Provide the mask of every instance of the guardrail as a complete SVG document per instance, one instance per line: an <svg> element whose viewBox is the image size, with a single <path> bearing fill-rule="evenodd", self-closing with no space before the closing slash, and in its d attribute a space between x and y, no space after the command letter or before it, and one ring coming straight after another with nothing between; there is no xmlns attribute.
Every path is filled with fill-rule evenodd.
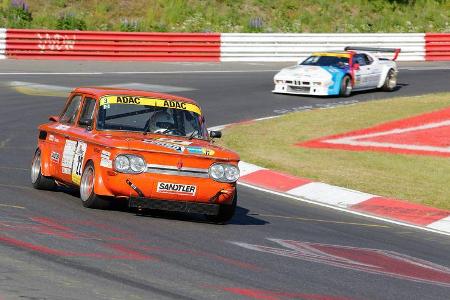
<svg viewBox="0 0 450 300"><path fill-rule="evenodd" d="M7 57L5 57L6 39L6 29L2 28L0 28L0 59L4 59Z"/></svg>
<svg viewBox="0 0 450 300"><path fill-rule="evenodd" d="M397 60L405 61L420 61L424 60L425 52L425 34L421 33L415 34L308 34L253 34L231 33L224 33L221 37L221 61L296 61L307 56L316 51L328 51L343 50L345 46L401 48L401 52Z"/></svg>
<svg viewBox="0 0 450 300"><path fill-rule="evenodd" d="M425 37L426 61L450 61L450 33L427 33Z"/></svg>
<svg viewBox="0 0 450 300"><path fill-rule="evenodd" d="M450 34L440 33L391 33L359 34L355 33L329 34L305 34L283 33L274 34L228 33L167 33L76 31L12 29L0 29L0 58L27 59L103 60L139 60L162 61L259 61L267 62L272 61L298 61L317 51L337 51L342 50L347 46L401 48L401 52L398 61L450 60Z"/></svg>
<svg viewBox="0 0 450 300"><path fill-rule="evenodd" d="M142 60L165 61L220 61L220 34L206 33L145 33L80 31L36 30L6 29L6 54L8 58L27 59L53 59L82 60Z"/></svg>

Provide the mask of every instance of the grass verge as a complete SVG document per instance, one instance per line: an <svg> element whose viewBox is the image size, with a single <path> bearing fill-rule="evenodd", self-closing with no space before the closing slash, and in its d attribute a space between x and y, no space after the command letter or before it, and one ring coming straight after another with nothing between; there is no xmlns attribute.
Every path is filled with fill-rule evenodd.
<svg viewBox="0 0 450 300"><path fill-rule="evenodd" d="M450 106L450 92L411 97L405 97L361 103L329 109L321 109L288 114L279 118L248 124L237 125L226 129L221 144L238 152L242 160L264 167L289 173L301 177L388 197L403 199L444 209L450 209L450 166L448 158L418 155L405 155L376 152L359 152L339 150L302 148L294 145L299 142L369 127L386 122L422 114Z"/></svg>
<svg viewBox="0 0 450 300"><path fill-rule="evenodd" d="M15 28L41 28L56 29L144 31L221 32L293 32L297 33L320 32L351 32L358 33L381 32L450 32L449 16L450 0L343 0L339 1L319 0L184 0L85 0L81 1L65 0L1 0L0 5L0 27Z"/></svg>

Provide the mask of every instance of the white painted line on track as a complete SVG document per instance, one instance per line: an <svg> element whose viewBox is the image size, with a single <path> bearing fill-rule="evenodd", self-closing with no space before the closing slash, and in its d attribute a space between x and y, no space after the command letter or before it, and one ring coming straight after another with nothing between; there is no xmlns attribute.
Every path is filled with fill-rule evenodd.
<svg viewBox="0 0 450 300"><path fill-rule="evenodd" d="M131 74L190 74L206 73L204 74L213 73L248 73L271 72L277 72L280 70L275 70L203 70L181 71L129 71L107 72L0 72L0 75L98 75Z"/></svg>
<svg viewBox="0 0 450 300"><path fill-rule="evenodd" d="M385 218L350 210L348 209L342 208L327 204L318 202L308 199L302 197L298 197L279 192L277 192L270 190L254 186L244 183L238 182L238 184L244 186L257 190L268 193L287 198L319 206L324 207L343 212L376 220L381 221L387 222L392 224L399 225L429 232L443 235L450 236L450 232L444 232L433 228L423 227L411 224L393 220Z"/></svg>

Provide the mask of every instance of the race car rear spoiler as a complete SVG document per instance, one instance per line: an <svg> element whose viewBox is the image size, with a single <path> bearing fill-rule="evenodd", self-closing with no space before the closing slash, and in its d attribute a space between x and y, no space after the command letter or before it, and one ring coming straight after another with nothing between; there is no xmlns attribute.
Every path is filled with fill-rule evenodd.
<svg viewBox="0 0 450 300"><path fill-rule="evenodd" d="M391 59L395 61L397 58L402 49L398 48L385 48L367 47L356 47L348 46L344 48L345 51L352 50L360 51L377 52L392 52L394 53L394 57Z"/></svg>

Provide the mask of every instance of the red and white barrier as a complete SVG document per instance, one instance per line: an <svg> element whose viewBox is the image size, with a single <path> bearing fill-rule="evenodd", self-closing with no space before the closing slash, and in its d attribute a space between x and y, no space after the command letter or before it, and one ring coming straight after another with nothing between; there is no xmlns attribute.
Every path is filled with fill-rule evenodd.
<svg viewBox="0 0 450 300"><path fill-rule="evenodd" d="M430 61L450 61L450 33L427 33L425 36L425 43L426 55L425 60Z"/></svg>
<svg viewBox="0 0 450 300"><path fill-rule="evenodd" d="M401 48L401 52L398 58L401 61L423 61L425 54L425 34L421 33L407 34L400 34L396 33L388 34L380 34L376 33L372 34L347 33L339 34L324 33L318 34L296 34L292 33L280 34L260 34L238 33L223 33L221 36L221 61L297 61L308 56L313 52L320 51L341 51L347 46L397 48Z"/></svg>
<svg viewBox="0 0 450 300"><path fill-rule="evenodd" d="M421 61L450 60L450 34L426 33L411 33L401 34L397 33L351 34L346 33L340 34L304 34L282 33L277 34L225 33L168 33L76 31L12 29L0 29L0 58L27 59L101 60L130 60L175 61L297 61L305 57L314 51L327 51L342 50L347 45L371 47L402 48L398 61Z"/></svg>
<svg viewBox="0 0 450 300"><path fill-rule="evenodd" d="M0 28L0 59L5 59L6 39L6 29L2 28Z"/></svg>
<svg viewBox="0 0 450 300"><path fill-rule="evenodd" d="M6 33L6 54L7 58L24 59L54 59L77 60L141 60L164 61L220 61L220 34L210 33L155 33L76 31L8 29Z"/></svg>

